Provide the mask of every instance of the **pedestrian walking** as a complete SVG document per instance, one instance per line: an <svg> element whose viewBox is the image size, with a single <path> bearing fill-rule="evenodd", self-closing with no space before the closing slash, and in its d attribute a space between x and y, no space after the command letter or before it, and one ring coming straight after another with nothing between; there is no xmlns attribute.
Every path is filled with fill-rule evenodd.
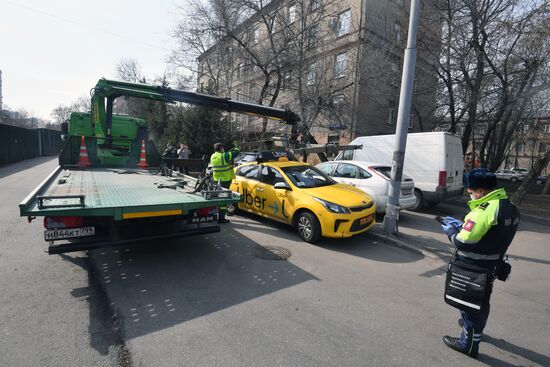
<svg viewBox="0 0 550 367"><path fill-rule="evenodd" d="M443 336L443 341L447 347L477 359L481 339L490 311L490 297L495 277L501 280L507 280L511 267L504 258L505 254L515 235L520 220L518 210L509 200L503 188L497 188L496 174L486 169L474 169L468 174L466 187L471 199L468 203L470 210L463 222L449 216L442 220L442 228L457 249L449 265L446 284L445 301L460 310L459 324L462 329L460 337ZM484 294L479 293L483 287ZM480 274L485 276L475 277Z"/></svg>
<svg viewBox="0 0 550 367"><path fill-rule="evenodd" d="M222 187L229 189L231 185L232 180L236 177L233 168L233 163L235 158L239 153L239 148L234 148L226 152L223 143L216 143L214 146L214 152L211 156L210 161L213 173L213 180L220 183ZM220 207L220 211L218 223L230 223L225 217L227 209L225 205L224 207Z"/></svg>

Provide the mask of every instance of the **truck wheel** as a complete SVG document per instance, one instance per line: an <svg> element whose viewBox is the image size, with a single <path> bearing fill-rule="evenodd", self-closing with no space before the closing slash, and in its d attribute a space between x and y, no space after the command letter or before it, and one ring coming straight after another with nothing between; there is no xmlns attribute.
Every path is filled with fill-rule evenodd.
<svg viewBox="0 0 550 367"><path fill-rule="evenodd" d="M228 204L227 209L227 214L229 215L233 215L237 213L238 213L239 209L238 208L238 204Z"/></svg>
<svg viewBox="0 0 550 367"><path fill-rule="evenodd" d="M537 179L536 182L536 184L540 185L544 184L543 183L541 179Z"/></svg>
<svg viewBox="0 0 550 367"><path fill-rule="evenodd" d="M303 212L298 215L296 222L296 227L299 234L301 238L305 241L309 243L315 243L319 241L322 235L321 228L320 224L316 216L309 212Z"/></svg>
<svg viewBox="0 0 550 367"><path fill-rule="evenodd" d="M421 210L424 206L424 201L423 196L421 191L417 189L414 189L414 195L416 199L416 202L414 206L409 209L409 210L413 211L417 211Z"/></svg>

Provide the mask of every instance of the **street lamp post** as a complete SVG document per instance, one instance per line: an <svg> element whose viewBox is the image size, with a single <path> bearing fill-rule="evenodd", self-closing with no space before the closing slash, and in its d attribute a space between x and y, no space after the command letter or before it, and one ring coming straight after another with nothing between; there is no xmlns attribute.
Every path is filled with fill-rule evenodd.
<svg viewBox="0 0 550 367"><path fill-rule="evenodd" d="M413 88L416 59L416 40L420 7L419 0L411 0L407 46L404 53L404 62L402 75L398 115L397 119L395 148L393 158L389 193L384 222L384 231L391 234L396 234L398 230L397 226L399 214L399 202L407 137Z"/></svg>

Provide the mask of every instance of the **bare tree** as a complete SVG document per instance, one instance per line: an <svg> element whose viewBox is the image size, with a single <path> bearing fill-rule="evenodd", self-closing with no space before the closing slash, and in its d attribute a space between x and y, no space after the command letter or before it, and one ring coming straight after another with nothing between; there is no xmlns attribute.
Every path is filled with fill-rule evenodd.
<svg viewBox="0 0 550 367"><path fill-rule="evenodd" d="M433 3L435 11L442 15L442 48L434 68L440 80L439 115L448 125L448 130L454 133L458 125L463 125L462 144L464 153L470 146L474 157L477 149L482 165L496 170L503 162L521 122L529 112L530 102L535 95L548 87L547 77L549 24L547 3L536 0L525 2L514 0L448 0ZM484 129L481 144L477 148L474 131Z"/></svg>
<svg viewBox="0 0 550 367"><path fill-rule="evenodd" d="M192 62L184 56L182 50L201 55L197 69L199 80L207 80L207 85L216 92L262 104L273 106L281 101L287 106L298 106L304 119L301 129L303 134L308 135L315 122L319 127L324 119L318 119L332 106L332 115L336 115L333 101L333 97L347 88L317 76L313 82L305 82L313 64L318 76L328 76L332 64L324 60L322 40L331 29L320 25L326 18L334 18L336 14L324 11L324 7L330 7L336 0L317 2L309 0L298 0L291 3L285 1L239 0L212 0L205 2L198 0L188 0L188 9L192 9L193 20L178 27L176 37L182 46L177 51L178 58L172 60L185 60L181 65L188 65ZM261 130L264 135L268 127L268 121L264 118ZM337 111L342 112L342 102Z"/></svg>

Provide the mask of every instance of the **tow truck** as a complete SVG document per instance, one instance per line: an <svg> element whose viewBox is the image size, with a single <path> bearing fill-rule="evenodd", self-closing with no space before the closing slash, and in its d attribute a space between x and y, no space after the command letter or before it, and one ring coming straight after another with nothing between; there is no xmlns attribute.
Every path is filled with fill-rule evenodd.
<svg viewBox="0 0 550 367"><path fill-rule="evenodd" d="M161 86L100 79L93 89L90 113L72 113L69 124L62 127L67 138L59 157L59 166L36 187L19 205L20 215L28 218L29 222L38 217L44 217L44 238L48 245L48 254L55 254L94 249L109 246L127 245L147 241L160 241L173 238L221 231L216 222L218 208L238 201L240 195L218 187L197 191L195 178L184 175L162 175L163 160L153 142L149 140L145 120L113 113L113 105L116 99L124 96L172 103L179 102L232 112L264 117L294 126L301 119L293 111L233 100L216 96L173 89Z"/></svg>

